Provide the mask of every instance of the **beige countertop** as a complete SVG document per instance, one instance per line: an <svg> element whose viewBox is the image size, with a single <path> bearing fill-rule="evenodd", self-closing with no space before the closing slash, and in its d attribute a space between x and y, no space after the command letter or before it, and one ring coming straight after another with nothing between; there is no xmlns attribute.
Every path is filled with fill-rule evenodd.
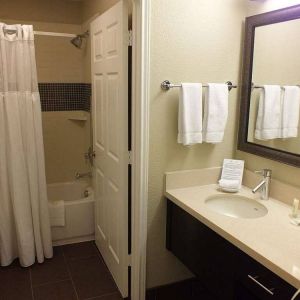
<svg viewBox="0 0 300 300"><path fill-rule="evenodd" d="M300 226L295 226L291 224L289 215L291 211L291 207L283 202L271 198L268 200L260 200L258 194L253 195L250 189L243 186L241 190L238 194L254 199L266 206L268 210L267 215L254 219L234 218L219 214L211 210L205 203L205 199L210 196L224 193L218 190L218 184L210 184L177 188L167 180L165 195L170 200L240 249L276 274L295 287L300 289Z"/></svg>

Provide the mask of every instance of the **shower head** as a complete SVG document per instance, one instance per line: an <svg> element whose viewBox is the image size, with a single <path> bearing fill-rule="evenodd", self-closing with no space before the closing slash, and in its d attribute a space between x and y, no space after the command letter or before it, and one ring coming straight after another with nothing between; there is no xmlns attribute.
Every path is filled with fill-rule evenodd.
<svg viewBox="0 0 300 300"><path fill-rule="evenodd" d="M82 45L82 40L81 36L77 35L79 36L77 36L71 40L71 43L76 47L80 49Z"/></svg>
<svg viewBox="0 0 300 300"><path fill-rule="evenodd" d="M78 35L70 41L74 46L80 49L81 49L83 41L83 38L87 38L89 35L89 31L86 31L85 33Z"/></svg>

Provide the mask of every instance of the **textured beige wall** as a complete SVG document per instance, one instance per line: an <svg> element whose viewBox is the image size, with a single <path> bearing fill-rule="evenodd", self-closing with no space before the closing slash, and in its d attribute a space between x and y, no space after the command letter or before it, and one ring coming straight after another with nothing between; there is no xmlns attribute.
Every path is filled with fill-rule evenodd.
<svg viewBox="0 0 300 300"><path fill-rule="evenodd" d="M270 0L265 0L253 1L243 0L245 1L246 9L246 16L250 16L252 15L259 14L267 12L274 10L281 9L286 7L300 4L298 0L286 0L282 1Z"/></svg>
<svg viewBox="0 0 300 300"><path fill-rule="evenodd" d="M273 178L277 179L283 182L299 187L300 183L299 179L300 177L300 169L298 168L281 163L241 151L236 151L236 158L243 159L245 160L245 166L250 170L258 170L264 168L269 168L273 170ZM247 9L246 14L248 16L282 8L288 5L292 5L299 4L299 0L279 1L266 0L263 3L247 1Z"/></svg>
<svg viewBox="0 0 300 300"><path fill-rule="evenodd" d="M81 9L82 11L82 3L78 1L60 0L25 0L0 0L1 7L0 12L0 18L7 19L11 19L11 18L20 20L35 21L49 22L58 23L62 23L81 24L82 18Z"/></svg>
<svg viewBox="0 0 300 300"><path fill-rule="evenodd" d="M90 138L90 126L89 113L81 111L59 111L55 112L42 112L45 155L46 173L47 183L73 181L75 177L75 172L87 172L90 168L88 163L84 160L84 153L87 152L87 148L90 143L89 136ZM87 117L87 121L70 120L70 119L82 116Z"/></svg>
<svg viewBox="0 0 300 300"><path fill-rule="evenodd" d="M237 101L239 92L235 89L230 92L229 109L229 117L224 142L218 145L204 144L188 148L176 143L177 132L178 89L173 89L167 92L161 91L160 85L163 80L168 79L173 82L225 82L229 79L236 83L239 79L242 24L245 13L242 0L224 0L207 1L191 0L187 2L179 0L153 0L151 12L151 58L150 119L150 153L148 223L147 276L147 286L151 287L165 284L188 277L190 274L187 270L165 247L166 203L163 194L164 171L201 168L221 165L224 158L232 158L235 152L236 120Z"/></svg>
<svg viewBox="0 0 300 300"><path fill-rule="evenodd" d="M101 14L107 10L119 1L120 0L83 0L82 3L82 21L85 22L96 15L97 15Z"/></svg>

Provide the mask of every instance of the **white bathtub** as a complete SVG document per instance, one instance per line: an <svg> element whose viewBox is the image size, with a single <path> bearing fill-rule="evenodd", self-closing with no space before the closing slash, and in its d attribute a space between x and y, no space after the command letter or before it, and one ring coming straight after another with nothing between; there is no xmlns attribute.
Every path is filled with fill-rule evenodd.
<svg viewBox="0 0 300 300"><path fill-rule="evenodd" d="M89 183L86 181L77 180L79 181L49 184L47 185L48 201L63 200L65 201L65 227L52 227L52 239L54 245L58 245L93 240L95 227L94 222L94 196L93 191Z"/></svg>

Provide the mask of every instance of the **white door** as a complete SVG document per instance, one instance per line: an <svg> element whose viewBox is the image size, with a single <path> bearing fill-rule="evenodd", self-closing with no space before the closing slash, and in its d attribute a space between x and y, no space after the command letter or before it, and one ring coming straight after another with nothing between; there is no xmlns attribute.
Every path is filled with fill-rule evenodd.
<svg viewBox="0 0 300 300"><path fill-rule="evenodd" d="M128 265L129 261L128 250L128 13L126 1L121 1L92 22L91 27L92 81L93 136L95 155L95 161L93 173L96 205L96 244L104 259L123 297L128 297Z"/></svg>

